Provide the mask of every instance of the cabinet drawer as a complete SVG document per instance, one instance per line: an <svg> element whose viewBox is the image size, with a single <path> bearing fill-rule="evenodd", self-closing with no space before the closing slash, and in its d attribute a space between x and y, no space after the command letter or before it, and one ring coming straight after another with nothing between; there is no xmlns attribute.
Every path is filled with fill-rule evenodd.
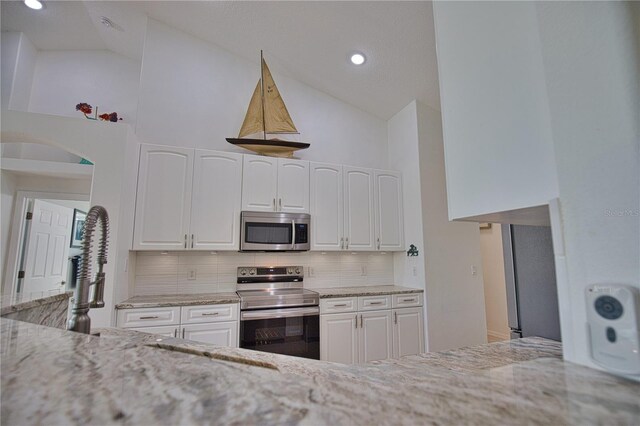
<svg viewBox="0 0 640 426"><path fill-rule="evenodd" d="M392 296L392 308L412 307L423 306L422 297L424 296L420 293L411 293L409 294L396 294Z"/></svg>
<svg viewBox="0 0 640 426"><path fill-rule="evenodd" d="M361 311L379 310L386 309L391 309L391 296L387 295L382 296L362 296L358 298L358 310Z"/></svg>
<svg viewBox="0 0 640 426"><path fill-rule="evenodd" d="M132 330L168 337L178 337L179 328L178 324L173 326L165 326L145 327L141 327L131 328L128 330Z"/></svg>
<svg viewBox="0 0 640 426"><path fill-rule="evenodd" d="M118 310L117 319L117 323L118 327L129 328L168 325L179 325L180 321L180 307L164 307L160 308L150 308L128 309Z"/></svg>
<svg viewBox="0 0 640 426"><path fill-rule="evenodd" d="M349 298L342 298L320 299L320 314L335 313L340 313L353 312L357 311L358 304L357 303L357 297L353 297Z"/></svg>
<svg viewBox="0 0 640 426"><path fill-rule="evenodd" d="M234 304L201 305L193 306L186 306L182 307L181 324L189 324L206 323L228 321L234 321L238 320L238 303Z"/></svg>

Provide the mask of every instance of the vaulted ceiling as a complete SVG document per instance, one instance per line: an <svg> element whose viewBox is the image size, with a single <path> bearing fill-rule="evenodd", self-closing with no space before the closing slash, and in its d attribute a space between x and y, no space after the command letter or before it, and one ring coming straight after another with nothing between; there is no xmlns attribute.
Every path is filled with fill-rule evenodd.
<svg viewBox="0 0 640 426"><path fill-rule="evenodd" d="M254 2L234 1L43 1L45 8L39 11L30 10L20 1L2 1L2 31L22 31L40 50L108 49L136 60L141 60L147 16L221 47L239 56L258 63L259 52L262 48L277 72L283 72L302 82L383 119L388 119L415 98L439 110L439 95L432 7L431 2L377 1L333 2L315 1ZM353 51L362 51L368 59L364 65L356 67L347 60ZM101 24L101 17L108 17L115 25L114 29Z"/></svg>

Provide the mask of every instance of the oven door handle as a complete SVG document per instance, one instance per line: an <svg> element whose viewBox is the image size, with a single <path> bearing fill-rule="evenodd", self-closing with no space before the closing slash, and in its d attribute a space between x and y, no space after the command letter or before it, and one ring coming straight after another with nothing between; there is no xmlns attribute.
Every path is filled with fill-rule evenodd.
<svg viewBox="0 0 640 426"><path fill-rule="evenodd" d="M319 307L308 307L306 308L297 308L275 309L252 311L245 311L241 313L241 320L250 320L271 319L280 318L295 317L319 315Z"/></svg>

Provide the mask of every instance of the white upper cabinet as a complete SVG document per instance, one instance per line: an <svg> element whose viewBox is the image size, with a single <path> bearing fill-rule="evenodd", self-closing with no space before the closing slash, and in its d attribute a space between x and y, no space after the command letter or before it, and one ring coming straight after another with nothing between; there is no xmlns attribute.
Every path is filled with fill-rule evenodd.
<svg viewBox="0 0 640 426"><path fill-rule="evenodd" d="M138 250L156 249L167 250L177 250L184 249L187 243L191 206L192 181L194 150L176 147L149 145L142 145L140 155L136 205L135 223L133 249Z"/></svg>
<svg viewBox="0 0 640 426"><path fill-rule="evenodd" d="M277 207L278 211L296 213L309 213L309 162L298 160L280 158L278 161L278 175L277 179L278 205Z"/></svg>
<svg viewBox="0 0 640 426"><path fill-rule="evenodd" d="M354 167L344 166L343 169L344 191L344 219L345 249L357 251L363 251L376 250L374 231L374 173L372 169L358 168Z"/></svg>
<svg viewBox="0 0 640 426"><path fill-rule="evenodd" d="M404 249L403 209L402 186L402 181L401 174L397 172L381 171L375 171L375 204L376 208L375 217L376 243L376 249L381 250L396 251Z"/></svg>
<svg viewBox="0 0 640 426"><path fill-rule="evenodd" d="M195 154L193 178L193 189L189 243L189 248L213 250L230 250L237 249L239 245L239 228L242 182L243 156L240 154L201 150L196 150Z"/></svg>
<svg viewBox="0 0 640 426"><path fill-rule="evenodd" d="M133 246L133 250L237 250L239 246L239 230L242 172L242 154L142 144L140 155Z"/></svg>
<svg viewBox="0 0 640 426"><path fill-rule="evenodd" d="M278 159L264 156L244 155L244 161L242 179L242 211L276 211L277 205L278 165Z"/></svg>
<svg viewBox="0 0 640 426"><path fill-rule="evenodd" d="M332 251L342 250L344 246L344 240L343 223L344 219L343 200L343 181L342 177L343 169L342 165L335 165L319 163L310 163L310 208L312 225L311 230L311 250Z"/></svg>

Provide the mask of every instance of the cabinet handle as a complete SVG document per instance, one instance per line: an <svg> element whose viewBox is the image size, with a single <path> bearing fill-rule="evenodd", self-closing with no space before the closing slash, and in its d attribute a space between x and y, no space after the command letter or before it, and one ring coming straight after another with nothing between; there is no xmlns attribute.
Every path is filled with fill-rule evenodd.
<svg viewBox="0 0 640 426"><path fill-rule="evenodd" d="M141 316L140 319L157 319L160 317L156 316Z"/></svg>
<svg viewBox="0 0 640 426"><path fill-rule="evenodd" d="M380 250L380 238L377 238L377 249Z"/></svg>
<svg viewBox="0 0 640 426"><path fill-rule="evenodd" d="M358 316L356 313L355 318L355 327L357 330L358 326Z"/></svg>
<svg viewBox="0 0 640 426"><path fill-rule="evenodd" d="M219 312L214 312L212 313L203 313L200 315L205 316L215 316L219 315Z"/></svg>
<svg viewBox="0 0 640 426"><path fill-rule="evenodd" d="M182 330L182 339L186 338L185 337L185 333L186 329L184 327Z"/></svg>
<svg viewBox="0 0 640 426"><path fill-rule="evenodd" d="M277 211L276 204L276 198L273 198L273 210L276 211Z"/></svg>
<svg viewBox="0 0 640 426"><path fill-rule="evenodd" d="M344 238L343 236L340 240L340 246L341 250L344 249Z"/></svg>
<svg viewBox="0 0 640 426"><path fill-rule="evenodd" d="M178 329L176 327L174 330L174 338L177 338Z"/></svg>
<svg viewBox="0 0 640 426"><path fill-rule="evenodd" d="M381 305L385 302L371 302L368 304L373 305Z"/></svg>
<svg viewBox="0 0 640 426"><path fill-rule="evenodd" d="M346 249L350 248L349 247L349 239L348 236L345 240L346 245Z"/></svg>
<svg viewBox="0 0 640 426"><path fill-rule="evenodd" d="M409 299L404 299L401 301L406 302L415 302L416 300L415 298L411 298Z"/></svg>
<svg viewBox="0 0 640 426"><path fill-rule="evenodd" d="M394 323L396 324L398 323L397 318L397 312L394 312Z"/></svg>
<svg viewBox="0 0 640 426"><path fill-rule="evenodd" d="M191 234L191 247L193 250L194 246L194 234Z"/></svg>
<svg viewBox="0 0 640 426"><path fill-rule="evenodd" d="M187 234L185 234L184 237L184 247L186 250L187 246Z"/></svg>
<svg viewBox="0 0 640 426"><path fill-rule="evenodd" d="M335 304L334 307L345 307L348 305L346 304Z"/></svg>
<svg viewBox="0 0 640 426"><path fill-rule="evenodd" d="M279 198L279 211L282 211L282 200L283 199Z"/></svg>
<svg viewBox="0 0 640 426"><path fill-rule="evenodd" d="M364 327L363 320L363 316L361 313L360 318L360 327L362 328Z"/></svg>

